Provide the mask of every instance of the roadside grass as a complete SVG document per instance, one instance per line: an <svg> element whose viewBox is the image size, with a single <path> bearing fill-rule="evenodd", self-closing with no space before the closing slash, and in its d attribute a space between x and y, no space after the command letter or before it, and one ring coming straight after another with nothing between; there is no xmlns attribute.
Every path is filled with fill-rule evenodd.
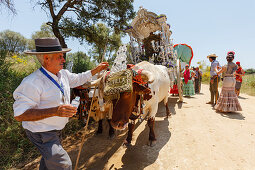
<svg viewBox="0 0 255 170"><path fill-rule="evenodd" d="M255 96L255 74L248 74L244 76L243 79L241 90L241 93L244 93L250 95Z"/></svg>
<svg viewBox="0 0 255 170"><path fill-rule="evenodd" d="M247 75L243 76L243 80L241 89L241 93L243 93L253 96L255 96L255 74L245 74ZM209 84L210 78L210 74L209 72L205 72L203 75L202 79L202 83L205 84ZM222 87L222 81L219 82L219 87Z"/></svg>

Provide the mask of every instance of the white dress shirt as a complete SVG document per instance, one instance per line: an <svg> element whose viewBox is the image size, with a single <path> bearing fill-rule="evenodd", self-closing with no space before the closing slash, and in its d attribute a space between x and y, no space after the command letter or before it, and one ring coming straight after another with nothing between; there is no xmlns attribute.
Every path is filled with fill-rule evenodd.
<svg viewBox="0 0 255 170"><path fill-rule="evenodd" d="M18 116L22 114L29 109L42 109L47 108L56 107L63 104L70 104L70 89L81 85L91 80L92 74L91 76L91 71L84 72L79 74L71 73L67 70L63 69L59 72L57 76L48 71L44 67L44 70L60 85L62 81L64 92L64 97L59 88L47 77L42 73L39 69L23 79L21 83L14 92L13 95L15 101L13 105L14 112L14 116ZM36 121L22 121L22 127L32 132L43 132L53 130L59 130L63 129L68 121L67 117L52 116L54 117L51 117Z"/></svg>
<svg viewBox="0 0 255 170"><path fill-rule="evenodd" d="M217 75L216 69L218 65L220 68L221 66L217 60L213 60L215 61L211 62L210 75L210 77L212 77L216 75Z"/></svg>

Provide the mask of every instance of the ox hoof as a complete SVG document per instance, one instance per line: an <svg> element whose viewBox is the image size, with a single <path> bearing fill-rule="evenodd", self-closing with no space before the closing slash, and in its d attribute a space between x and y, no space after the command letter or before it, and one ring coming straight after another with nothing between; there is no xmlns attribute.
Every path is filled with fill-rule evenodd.
<svg viewBox="0 0 255 170"><path fill-rule="evenodd" d="M149 140L147 144L147 145L152 147L156 145L156 140L151 141L153 140Z"/></svg>

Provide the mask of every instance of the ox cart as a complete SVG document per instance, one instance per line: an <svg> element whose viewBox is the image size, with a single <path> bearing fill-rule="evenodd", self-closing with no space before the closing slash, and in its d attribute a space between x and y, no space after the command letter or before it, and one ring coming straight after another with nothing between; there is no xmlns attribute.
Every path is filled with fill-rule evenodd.
<svg viewBox="0 0 255 170"><path fill-rule="evenodd" d="M142 61L147 61L153 64L162 65L166 66L168 68L170 75L170 86L173 87L173 85L177 83L178 90L179 96L179 101L182 102L183 98L181 86L181 80L180 76L181 68L181 63L178 57L177 52L174 48L173 39L170 38L172 33L170 29L170 25L166 23L167 18L164 14L158 15L143 8L141 6L136 16L133 20L131 24L125 31L129 35L130 39L128 54L129 62L136 64Z"/></svg>

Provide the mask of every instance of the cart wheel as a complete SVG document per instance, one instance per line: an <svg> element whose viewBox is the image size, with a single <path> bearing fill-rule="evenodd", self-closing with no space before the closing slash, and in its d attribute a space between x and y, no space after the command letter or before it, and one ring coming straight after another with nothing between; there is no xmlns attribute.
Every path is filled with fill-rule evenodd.
<svg viewBox="0 0 255 170"><path fill-rule="evenodd" d="M179 102L183 102L183 94L181 86L181 79L180 75L182 74L180 74L181 70L181 66L180 61L181 60L177 59L177 71L176 69L177 73L177 84L179 96Z"/></svg>

